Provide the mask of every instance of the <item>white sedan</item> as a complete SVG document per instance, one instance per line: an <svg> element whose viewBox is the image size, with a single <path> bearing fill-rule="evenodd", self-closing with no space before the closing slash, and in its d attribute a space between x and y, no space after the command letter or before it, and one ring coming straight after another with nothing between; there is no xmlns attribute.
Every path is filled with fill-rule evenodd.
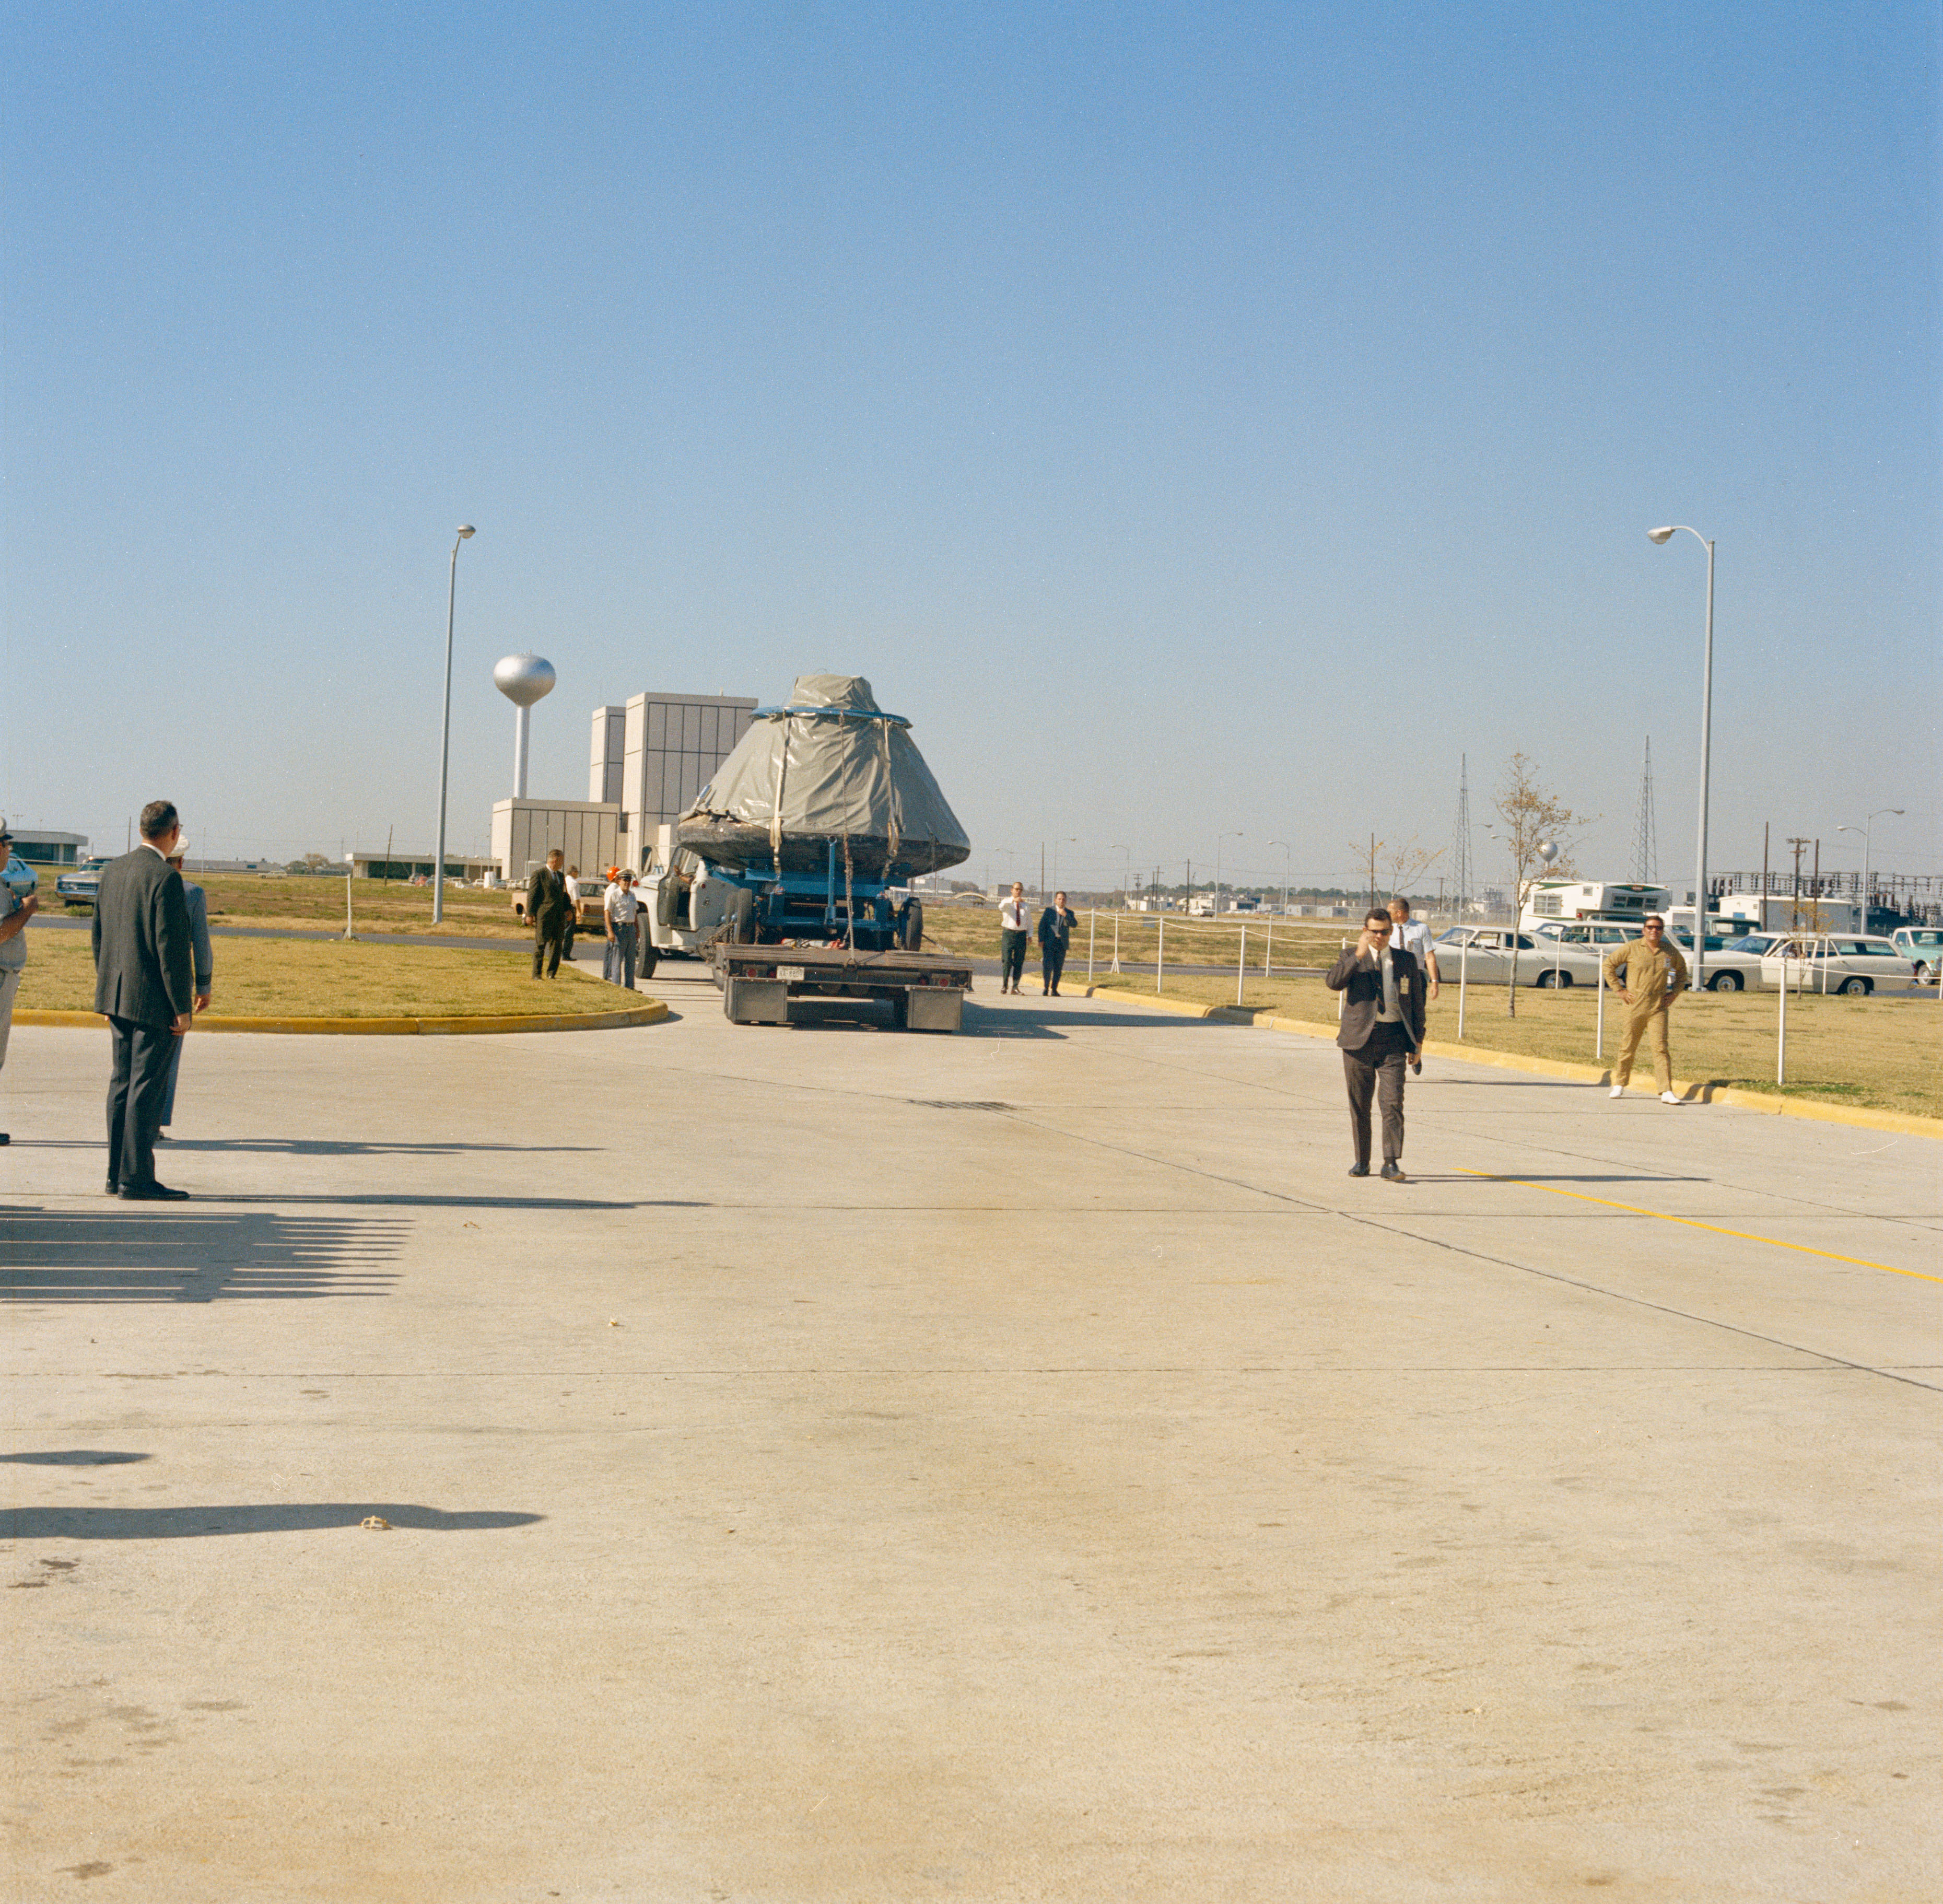
<svg viewBox="0 0 1943 1904"><path fill-rule="evenodd" d="M1899 955L1890 940L1871 937L1798 934L1775 938L1761 957L1763 984L1842 994L1908 993L1915 982L1915 965L1911 959Z"/></svg>
<svg viewBox="0 0 1943 1904"><path fill-rule="evenodd" d="M1435 939L1441 983L1456 984L1463 972L1469 982L1507 983L1509 978L1512 939L1517 938L1518 984L1545 988L1596 983L1601 954L1596 948L1496 928L1452 927Z"/></svg>

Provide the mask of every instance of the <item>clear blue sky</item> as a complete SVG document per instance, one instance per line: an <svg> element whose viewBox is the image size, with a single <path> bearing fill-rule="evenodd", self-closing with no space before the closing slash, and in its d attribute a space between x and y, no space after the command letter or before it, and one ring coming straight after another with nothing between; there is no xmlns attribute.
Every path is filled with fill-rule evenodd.
<svg viewBox="0 0 1943 1904"><path fill-rule="evenodd" d="M1600 815L1581 864L1626 873L1643 736L1653 736L1663 873L1691 870L1704 556L1690 537L1656 550L1642 532L1678 521L1720 540L1712 863L1757 864L1761 830L1822 836L1824 865L1859 863L1839 825L1878 807L1877 864L1939 868L1938 8L1933 5L1655 5L7 6L5 92L5 812L121 846L127 813L166 792L211 853L430 842L448 551L457 521L480 525L460 559L453 843L483 846L491 800L509 790L511 712L489 683L496 657L530 646L556 663L560 686L536 712L534 791L584 797L588 711L644 688L780 696L798 671L860 671L904 713L973 837L980 877L1064 838L1061 869L1107 884L1127 842L1135 867L1224 864L1300 881L1347 880L1352 836L1450 837L1460 754L1470 757L1475 813L1514 748L1571 805Z"/></svg>

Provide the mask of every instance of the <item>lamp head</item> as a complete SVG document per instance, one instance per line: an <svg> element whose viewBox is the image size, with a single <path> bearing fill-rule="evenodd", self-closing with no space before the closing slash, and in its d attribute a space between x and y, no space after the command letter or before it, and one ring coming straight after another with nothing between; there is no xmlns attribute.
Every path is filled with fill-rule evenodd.
<svg viewBox="0 0 1943 1904"><path fill-rule="evenodd" d="M456 531L457 536L462 539L471 539L476 533L474 527L468 524L459 526Z"/></svg>
<svg viewBox="0 0 1943 1904"><path fill-rule="evenodd" d="M1662 545L1668 541L1675 532L1675 528L1672 527L1665 527L1650 530L1647 532L1650 540L1655 544Z"/></svg>

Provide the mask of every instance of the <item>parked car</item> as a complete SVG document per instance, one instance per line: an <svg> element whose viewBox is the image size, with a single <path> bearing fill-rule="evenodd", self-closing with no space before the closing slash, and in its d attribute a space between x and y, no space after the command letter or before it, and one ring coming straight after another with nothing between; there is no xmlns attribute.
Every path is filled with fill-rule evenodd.
<svg viewBox="0 0 1943 1904"><path fill-rule="evenodd" d="M1588 947L1569 947L1548 941L1543 950L1534 934L1512 932L1509 929L1450 927L1435 940L1441 981L1456 984L1462 972L1471 981L1485 984L1509 981L1512 944L1515 935L1518 951L1518 979L1520 984L1549 988L1557 983L1593 982L1593 978L1579 978L1579 963L1589 960L1588 969L1595 978L1598 956Z"/></svg>
<svg viewBox="0 0 1943 1904"><path fill-rule="evenodd" d="M1766 945L1751 946L1750 940L1763 936L1755 934L1733 939L1708 935L1705 940L1705 988L1717 993L1759 987L1762 983L1762 958ZM1669 933L1668 936L1677 944L1691 967L1694 955L1690 934Z"/></svg>
<svg viewBox="0 0 1943 1904"><path fill-rule="evenodd" d="M1939 970L1943 969L1943 929L1905 926L1891 934L1891 942L1898 954L1912 962L1916 981L1920 984L1938 983Z"/></svg>
<svg viewBox="0 0 1943 1904"><path fill-rule="evenodd" d="M1914 983L1914 961L1900 955L1889 939L1846 935L1789 935L1779 936L1761 957L1763 984L1844 994L1905 993Z"/></svg>
<svg viewBox="0 0 1943 1904"><path fill-rule="evenodd" d="M97 895L101 873L110 862L105 856L87 859L72 871L60 875L56 880L57 895L69 907L92 905Z"/></svg>

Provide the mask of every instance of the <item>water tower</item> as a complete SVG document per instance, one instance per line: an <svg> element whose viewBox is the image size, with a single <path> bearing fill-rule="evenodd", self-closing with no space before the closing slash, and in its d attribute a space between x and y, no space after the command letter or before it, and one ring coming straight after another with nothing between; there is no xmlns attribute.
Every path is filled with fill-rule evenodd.
<svg viewBox="0 0 1943 1904"><path fill-rule="evenodd" d="M503 657L494 667L493 680L499 691L514 703L516 708L515 745L513 797L523 800L527 794L530 711L533 705L551 691L556 684L556 672L550 662L530 653Z"/></svg>

